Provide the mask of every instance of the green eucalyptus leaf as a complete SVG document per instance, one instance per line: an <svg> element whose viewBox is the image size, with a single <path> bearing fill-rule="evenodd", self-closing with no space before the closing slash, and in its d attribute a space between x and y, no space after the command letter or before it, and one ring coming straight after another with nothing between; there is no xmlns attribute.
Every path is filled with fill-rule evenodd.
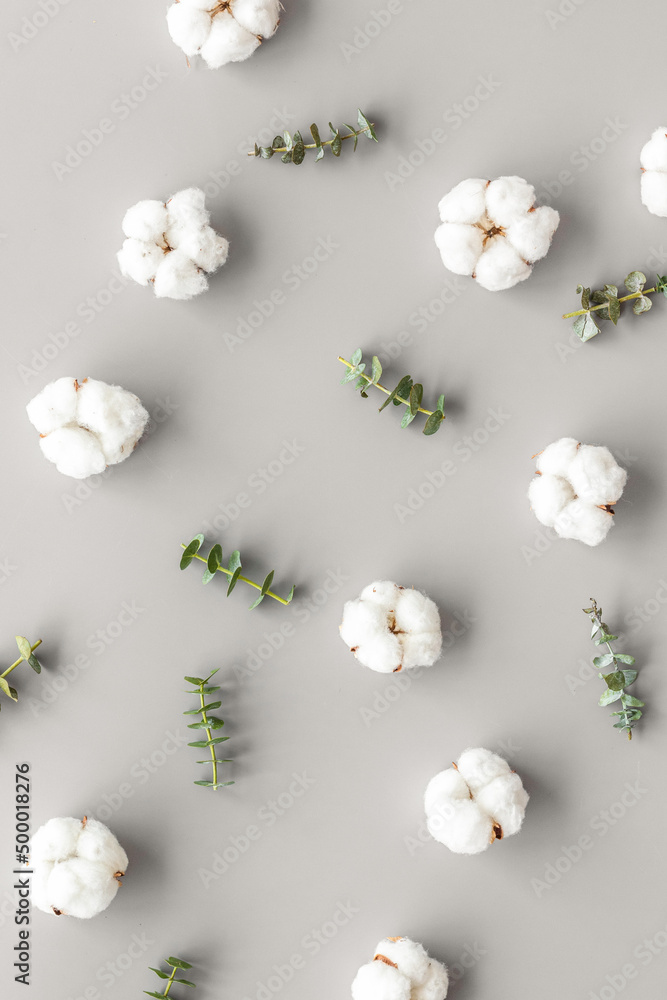
<svg viewBox="0 0 667 1000"><path fill-rule="evenodd" d="M652 308L652 300L645 296L641 296L634 301L633 306L633 312L635 315L639 315L648 311Z"/></svg>
<svg viewBox="0 0 667 1000"><path fill-rule="evenodd" d="M293 141L295 145L298 143L303 143L303 138L301 132L298 130L296 130L293 135Z"/></svg>
<svg viewBox="0 0 667 1000"><path fill-rule="evenodd" d="M633 665L635 662L635 657L631 655L627 654L615 654L616 660L625 664L629 665Z"/></svg>
<svg viewBox="0 0 667 1000"><path fill-rule="evenodd" d="M372 361L371 374L373 383L377 383L382 375L382 366L377 356L373 356Z"/></svg>
<svg viewBox="0 0 667 1000"><path fill-rule="evenodd" d="M193 560L194 557L198 552L204 541L204 536L199 534L187 545L182 555L180 562L180 570L187 568Z"/></svg>
<svg viewBox="0 0 667 1000"><path fill-rule="evenodd" d="M291 148L286 150L281 157L282 163L288 163L292 162L292 157L293 153Z"/></svg>
<svg viewBox="0 0 667 1000"><path fill-rule="evenodd" d="M274 155L274 151L273 147L260 147L260 154L262 158L266 159L270 159Z"/></svg>
<svg viewBox="0 0 667 1000"><path fill-rule="evenodd" d="M314 122L310 127L310 131L314 142L319 148L321 145L321 139L318 127Z"/></svg>
<svg viewBox="0 0 667 1000"><path fill-rule="evenodd" d="M614 325L617 325L620 315L621 308L619 300L616 296L610 295L608 299L609 304L608 309L609 317Z"/></svg>
<svg viewBox="0 0 667 1000"><path fill-rule="evenodd" d="M31 644L25 637L21 636L15 636L15 640L21 656L24 660L28 660L31 654Z"/></svg>
<svg viewBox="0 0 667 1000"><path fill-rule="evenodd" d="M295 142L293 153L292 162L297 165L300 165L303 161L305 157L305 147L302 141Z"/></svg>
<svg viewBox="0 0 667 1000"><path fill-rule="evenodd" d="M622 698L622 705L639 708L646 706L644 702L631 695L624 694Z"/></svg>
<svg viewBox="0 0 667 1000"><path fill-rule="evenodd" d="M223 559L223 552L220 544L215 544L210 551L207 560L207 567L210 573L214 574L222 563Z"/></svg>
<svg viewBox="0 0 667 1000"><path fill-rule="evenodd" d="M438 398L436 408L438 410L444 415L445 398L445 394L441 394Z"/></svg>
<svg viewBox="0 0 667 1000"><path fill-rule="evenodd" d="M284 144L283 136L277 134L272 141L272 147L276 150L282 148Z"/></svg>
<svg viewBox="0 0 667 1000"><path fill-rule="evenodd" d="M579 284L576 289L577 293L581 295L581 302L582 308L588 310L590 305L590 295L591 289Z"/></svg>
<svg viewBox="0 0 667 1000"><path fill-rule="evenodd" d="M160 978L165 980L170 978L169 975L165 974L165 973L158 969L153 967L149 967L150 971L152 971Z"/></svg>
<svg viewBox="0 0 667 1000"><path fill-rule="evenodd" d="M175 978L175 982L189 987L196 988L196 984L192 982L185 979L179 978ZM220 787L220 785L216 785L215 787Z"/></svg>
<svg viewBox="0 0 667 1000"><path fill-rule="evenodd" d="M647 280L646 275L640 271L631 271L626 277L624 281L625 286L630 293L635 293L642 290Z"/></svg>
<svg viewBox="0 0 667 1000"><path fill-rule="evenodd" d="M158 993L154 991L148 991L144 990L143 993L153 998L157 998L157 1000L164 1000L165 993Z"/></svg>
<svg viewBox="0 0 667 1000"><path fill-rule="evenodd" d="M204 680L200 678L192 676L185 676L183 679L190 683L197 686L203 684Z"/></svg>
<svg viewBox="0 0 667 1000"><path fill-rule="evenodd" d="M409 389L412 383L412 380L410 376L404 376L393 391L389 394L383 404L379 408L379 413L394 400L397 395L402 395L406 390L409 394Z"/></svg>
<svg viewBox="0 0 667 1000"><path fill-rule="evenodd" d="M167 960L167 962L170 966L184 970L192 968L192 965L178 958L170 957Z"/></svg>
<svg viewBox="0 0 667 1000"><path fill-rule="evenodd" d="M361 361L363 356L362 348L358 348L353 354L350 359L350 363L356 367Z"/></svg>
<svg viewBox="0 0 667 1000"><path fill-rule="evenodd" d="M288 595L285 599L288 604L292 601L295 591L295 585L292 585L292 586Z"/></svg>
<svg viewBox="0 0 667 1000"><path fill-rule="evenodd" d="M322 159L324 156L324 147L320 146L317 151L315 158L315 162Z"/></svg>
<svg viewBox="0 0 667 1000"><path fill-rule="evenodd" d="M15 695L15 691L3 677L0 677L0 690L6 695L12 699L12 700L17 701L18 699Z"/></svg>
<svg viewBox="0 0 667 1000"><path fill-rule="evenodd" d="M622 671L615 671L606 675L602 675L609 689L613 691L622 691L625 683L625 679Z"/></svg>
<svg viewBox="0 0 667 1000"><path fill-rule="evenodd" d="M589 312L584 315L576 317L573 323L573 329L577 336L585 343L600 333L600 329Z"/></svg>
<svg viewBox="0 0 667 1000"><path fill-rule="evenodd" d="M27 661L30 666L37 674L41 673L42 668L41 664L37 658L32 654L28 657Z"/></svg>
<svg viewBox="0 0 667 1000"><path fill-rule="evenodd" d="M413 416L416 415L421 405L423 397L423 384L417 383L410 388L409 401L410 411Z"/></svg>
<svg viewBox="0 0 667 1000"><path fill-rule="evenodd" d="M378 140L372 124L359 108L358 111L358 123L360 129L367 129L366 133L369 138L377 142Z"/></svg>
<svg viewBox="0 0 667 1000"><path fill-rule="evenodd" d="M428 436L436 433L440 427L444 419L442 411L436 409L427 419L423 430L423 434Z"/></svg>
<svg viewBox="0 0 667 1000"><path fill-rule="evenodd" d="M271 570L267 575L262 583L261 592L262 596L266 595L270 588L273 580L275 571Z"/></svg>
<svg viewBox="0 0 667 1000"><path fill-rule="evenodd" d="M606 654L593 658L593 664L599 669L600 669L614 662L614 655L611 653L606 653Z"/></svg>
<svg viewBox="0 0 667 1000"><path fill-rule="evenodd" d="M265 595L261 593L260 593L259 597L250 605L249 610L252 610L256 608L264 599Z"/></svg>
<svg viewBox="0 0 667 1000"><path fill-rule="evenodd" d="M414 420L416 415L411 412L410 408L406 408L406 409L401 420L401 428L406 428Z"/></svg>
<svg viewBox="0 0 667 1000"><path fill-rule="evenodd" d="M607 689L601 696L599 700L599 705L603 707L620 699L622 692L621 690L615 690Z"/></svg>
<svg viewBox="0 0 667 1000"><path fill-rule="evenodd" d="M334 156L339 157L341 153L342 143L341 137L337 133L331 143L331 149Z"/></svg>
<svg viewBox="0 0 667 1000"><path fill-rule="evenodd" d="M284 144L287 150L291 150L293 146L292 138L289 132L286 129L283 134Z"/></svg>
<svg viewBox="0 0 667 1000"><path fill-rule="evenodd" d="M214 716L209 716L207 720L207 724L209 729L216 730L220 729L225 725L224 721Z"/></svg>
<svg viewBox="0 0 667 1000"><path fill-rule="evenodd" d="M625 680L625 686L630 686L636 679L638 675L637 670L622 670Z"/></svg>

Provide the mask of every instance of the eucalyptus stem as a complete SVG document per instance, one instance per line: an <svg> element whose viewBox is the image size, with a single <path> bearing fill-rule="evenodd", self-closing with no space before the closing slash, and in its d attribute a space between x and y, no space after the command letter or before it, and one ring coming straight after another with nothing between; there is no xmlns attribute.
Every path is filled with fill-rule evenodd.
<svg viewBox="0 0 667 1000"><path fill-rule="evenodd" d="M262 586L249 579L241 574L238 574L236 578L241 580L253 588L260 591L262 590ZM272 598L282 604L287 605L290 601L281 597L270 590L266 590L263 594ZM234 575L233 572L223 566L217 566L216 571L222 573L231 578ZM195 554L194 558L207 564L208 560L201 555ZM187 548L186 544L180 543L183 549Z"/></svg>
<svg viewBox="0 0 667 1000"><path fill-rule="evenodd" d="M287 597L283 598L270 589L274 575L273 569L268 573L261 585L241 574L241 560L239 551L235 550L231 555L227 566L223 566L223 552L220 544L213 545L206 558L198 554L200 549L204 542L204 534L197 534L188 545L181 543L181 547L184 551L180 563L180 570L186 569L194 559L204 562L206 566L202 581L206 585L220 572L229 578L229 585L227 591L228 597L231 593L240 579L249 586L260 592L259 596L250 607L250 611L255 608L268 596L284 606L290 604L294 596L295 586L293 585Z"/></svg>
<svg viewBox="0 0 667 1000"><path fill-rule="evenodd" d="M582 309L562 315L562 319L571 318L609 307L607 302L603 302L596 305L591 306L587 309ZM640 291L634 292L625 296L618 298L618 303L623 303L658 291L659 290L656 286Z"/></svg>
<svg viewBox="0 0 667 1000"><path fill-rule="evenodd" d="M18 666L23 662L25 658L21 656L8 668L1 674L0 673L0 678L5 678ZM37 648L41 645L42 641L40 638L36 643L32 644L30 648L31 654Z"/></svg>
<svg viewBox="0 0 667 1000"><path fill-rule="evenodd" d="M610 633L608 625L603 621L602 611L592 597L590 607L582 610L588 615L593 626L591 637L597 646L605 645L608 652L593 659L593 664L600 671L599 676L607 683L607 689L600 698L599 703L602 707L621 701L621 711L614 711L611 715L619 718L614 727L627 733L628 740L632 740L632 729L641 717L644 702L627 693L625 688L633 684L637 676L637 669L626 669L625 665L633 667L635 659L632 655L616 653L611 644L619 637Z"/></svg>
<svg viewBox="0 0 667 1000"><path fill-rule="evenodd" d="M357 128L344 122L344 126L348 131L345 135L329 121L331 139L322 140L318 126L314 122L310 127L313 143L305 143L301 132L297 130L292 136L287 130L281 135L276 135L269 146L261 146L255 143L253 150L248 151L248 156L270 159L276 154L280 154L282 162L298 165L304 162L307 150L317 150L315 161L321 160L324 156L327 146L335 157L340 157L343 140L354 139L353 151L357 148L359 137L363 135L370 140L378 142L373 123L369 121L360 109L358 109Z"/></svg>
<svg viewBox="0 0 667 1000"><path fill-rule="evenodd" d="M213 783L217 786L218 771L217 770L218 762L215 751L214 746L210 741L213 739L211 727L207 727L205 730L210 746L209 745L213 774ZM206 709L205 696L203 690L200 689L201 713L203 722L208 724L208 719Z"/></svg>
<svg viewBox="0 0 667 1000"><path fill-rule="evenodd" d="M367 375L362 371L358 377L365 379L368 385L373 385L388 396L392 395L392 391L383 386L381 383L373 381L372 377ZM338 360L348 367L348 369L353 369L357 366L339 355ZM409 406L410 402L399 395L395 394L394 397L399 403ZM416 411L430 416L435 412L418 406Z"/></svg>
<svg viewBox="0 0 667 1000"><path fill-rule="evenodd" d="M170 989L173 984L176 972L176 967L174 967L165 987L164 993L163 995L165 998L169 996Z"/></svg>
<svg viewBox="0 0 667 1000"><path fill-rule="evenodd" d="M218 765L224 763L232 763L231 759L218 759L216 755L216 748L223 742L227 741L229 737L213 736L213 730L220 730L224 725L224 721L216 716L207 714L221 707L221 700L206 703L206 696L220 691L220 686L209 684L217 669L211 672L206 678L187 676L183 679L195 686L195 690L189 693L199 695L200 704L199 708L187 710L183 714L187 716L201 715L201 721L190 724L187 727L205 733L207 739L194 741L187 745L197 748L208 748L210 753L210 761L213 769L212 780L200 780L193 782L197 785L205 787L211 787L215 790L235 783L234 781L218 782ZM197 764L207 764L209 761L201 760Z"/></svg>
<svg viewBox="0 0 667 1000"><path fill-rule="evenodd" d="M324 146L331 146L335 142L337 137L341 141L368 133L370 136L370 131L373 127L372 123L358 130L354 130L348 133L334 137L328 140L323 140L319 143L303 143L303 150L315 149L319 149ZM286 153L294 147L283 146L274 147L273 148L274 153ZM246 154L253 157L262 155L260 150L253 149Z"/></svg>

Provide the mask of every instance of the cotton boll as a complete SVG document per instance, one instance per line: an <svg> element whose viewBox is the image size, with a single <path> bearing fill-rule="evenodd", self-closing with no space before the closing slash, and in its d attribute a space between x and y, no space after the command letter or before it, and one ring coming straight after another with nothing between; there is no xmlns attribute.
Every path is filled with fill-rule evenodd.
<svg viewBox="0 0 667 1000"><path fill-rule="evenodd" d="M229 249L229 242L208 225L198 230L188 232L180 242L179 248L193 260L196 265L208 272L213 272L227 261Z"/></svg>
<svg viewBox="0 0 667 1000"><path fill-rule="evenodd" d="M77 423L83 427L93 432L97 437L108 465L116 464L128 456L137 444L145 429L149 416L137 396L118 386L114 386L92 379L86 379L80 386L78 394Z"/></svg>
<svg viewBox="0 0 667 1000"><path fill-rule="evenodd" d="M40 434L47 435L60 426L74 422L77 404L77 381L69 377L63 377L49 384L27 404L26 410L31 423Z"/></svg>
<svg viewBox="0 0 667 1000"><path fill-rule="evenodd" d="M651 138L643 147L640 154L640 165L647 171L658 171L667 172L667 126L661 126L653 132Z"/></svg>
<svg viewBox="0 0 667 1000"><path fill-rule="evenodd" d="M473 178L462 181L458 184L440 200L438 208L442 223L474 224L481 221L485 214L486 206L485 194L488 183L486 179Z"/></svg>
<svg viewBox="0 0 667 1000"><path fill-rule="evenodd" d="M559 223L559 213L555 210L548 206L542 206L517 219L509 225L506 231L506 238L524 261L533 262L544 257L548 253L553 235Z"/></svg>
<svg viewBox="0 0 667 1000"><path fill-rule="evenodd" d="M573 437L564 437L546 447L536 458L536 468L541 473L568 479L570 466L581 444Z"/></svg>
<svg viewBox="0 0 667 1000"><path fill-rule="evenodd" d="M431 813L443 800L467 800L471 798L470 790L457 768L451 767L434 776L427 786L424 799L425 813Z"/></svg>
<svg viewBox="0 0 667 1000"><path fill-rule="evenodd" d="M535 200L535 192L533 186L529 184L522 178L514 176L504 176L491 181L486 190L486 204L487 214L497 226L506 227L528 212Z"/></svg>
<svg viewBox="0 0 667 1000"><path fill-rule="evenodd" d="M363 599L359 599L346 602L343 613L343 619L340 629L342 640L351 647L357 646L372 639L388 630L387 613L383 607Z"/></svg>
<svg viewBox="0 0 667 1000"><path fill-rule="evenodd" d="M55 818L50 820L38 829L31 839L30 848L30 863L34 866L47 862L59 862L67 859L75 855L79 837L82 827L81 820L69 817L67 818Z"/></svg>
<svg viewBox="0 0 667 1000"><path fill-rule="evenodd" d="M200 227L208 224L209 214L205 207L205 192L199 188L190 188L179 191L167 201L168 225L180 224L187 227Z"/></svg>
<svg viewBox="0 0 667 1000"><path fill-rule="evenodd" d="M440 615L436 604L422 592L412 589L402 589L399 594L394 611L396 626L399 630L415 633L428 632L440 632Z"/></svg>
<svg viewBox="0 0 667 1000"><path fill-rule="evenodd" d="M559 537L566 539L579 540L591 546L596 546L605 539L614 522L614 518L610 513L580 499L576 499L566 506L554 523L554 528Z"/></svg>
<svg viewBox="0 0 667 1000"><path fill-rule="evenodd" d="M249 32L267 38L271 37L277 29L280 17L280 5L279 0L232 0L231 12L236 21Z"/></svg>
<svg viewBox="0 0 667 1000"><path fill-rule="evenodd" d="M553 527L556 518L561 511L575 496L572 486L568 481L558 476L546 475L541 475L536 477L531 481L528 492L528 496L532 509L540 523L548 527Z"/></svg>
<svg viewBox="0 0 667 1000"><path fill-rule="evenodd" d="M40 863L32 876L30 888L30 895L31 905L36 908L46 912L51 912L51 906L49 899L48 883L54 867L54 862L49 862L45 861Z"/></svg>
<svg viewBox="0 0 667 1000"><path fill-rule="evenodd" d="M521 827L529 797L524 788L520 777L514 773L508 773L497 777L476 793L476 800L479 806L498 823L504 836L509 836L518 832Z"/></svg>
<svg viewBox="0 0 667 1000"><path fill-rule="evenodd" d="M667 173L656 171L647 171L641 175L641 201L650 212L659 217L667 217Z"/></svg>
<svg viewBox="0 0 667 1000"><path fill-rule="evenodd" d="M413 988L411 996L411 1000L445 1000L449 987L449 978L447 968L443 965L435 960L431 959L429 969L423 983Z"/></svg>
<svg viewBox="0 0 667 1000"><path fill-rule="evenodd" d="M216 0L180 0L180 5L186 7L208 11L212 10L216 4Z"/></svg>
<svg viewBox="0 0 667 1000"><path fill-rule="evenodd" d="M360 968L352 984L352 1000L410 1000L411 994L411 981L397 969L379 960L368 963Z"/></svg>
<svg viewBox="0 0 667 1000"><path fill-rule="evenodd" d="M127 855L114 835L104 824L90 817L83 828L79 825L80 831L77 846L77 855L86 860L102 864L106 869L114 874L118 873L124 874L128 864L128 859Z"/></svg>
<svg viewBox="0 0 667 1000"><path fill-rule="evenodd" d="M103 452L95 435L82 428L74 426L67 426L56 429L45 437L40 438L40 447L47 460L55 464L60 473L77 479L83 479L103 472L107 465Z"/></svg>
<svg viewBox="0 0 667 1000"><path fill-rule="evenodd" d="M572 461L569 472L569 478L573 488L578 497L594 505L616 503L621 496L627 480L627 471L618 465L608 448L601 446L581 445Z"/></svg>
<svg viewBox="0 0 667 1000"><path fill-rule="evenodd" d="M375 950L376 955L384 956L397 966L401 973L409 979L413 988L425 980L429 971L429 956L422 945L405 937L385 938L377 946Z"/></svg>
<svg viewBox="0 0 667 1000"><path fill-rule="evenodd" d="M366 602L377 604L387 611L394 611L398 603L402 590L396 583L389 581L376 581L363 589L360 595L360 600Z"/></svg>
<svg viewBox="0 0 667 1000"><path fill-rule="evenodd" d="M166 14L169 33L172 39L182 50L186 55L191 56L197 54L206 40L211 29L211 19L207 11L180 2L172 4Z"/></svg>
<svg viewBox="0 0 667 1000"><path fill-rule="evenodd" d="M156 297L165 297L180 300L187 300L207 290L208 282L204 272L200 270L190 258L179 250L175 250L165 256L156 273L154 283L154 289Z"/></svg>
<svg viewBox="0 0 667 1000"><path fill-rule="evenodd" d="M442 647L441 633L419 633L414 635L402 635L401 640L403 669L409 669L419 666L431 666L438 660Z"/></svg>
<svg viewBox="0 0 667 1000"><path fill-rule="evenodd" d="M519 254L506 239L501 237L491 240L485 251L479 259L475 268L475 274L478 284L490 291L506 290L529 277L532 271L531 267Z"/></svg>
<svg viewBox="0 0 667 1000"><path fill-rule="evenodd" d="M435 232L435 242L439 250L444 266L453 273L463 275L472 275L477 266L483 251L484 232L476 226L450 223L442 223Z"/></svg>
<svg viewBox="0 0 667 1000"><path fill-rule="evenodd" d="M217 14L213 19L209 35L200 52L210 69L216 69L230 62L242 61L248 58L260 44L260 39L254 34L248 31L237 22L230 12L226 9Z"/></svg>
<svg viewBox="0 0 667 1000"><path fill-rule="evenodd" d="M145 242L133 238L129 238L124 241L122 248L117 254L118 263L122 274L145 286L154 278L158 266L164 256L164 250L153 242Z"/></svg>
<svg viewBox="0 0 667 1000"><path fill-rule="evenodd" d="M477 794L480 789L499 776L510 774L511 770L508 763L498 755L484 748L471 748L463 752L457 762L458 769L473 795Z"/></svg>
<svg viewBox="0 0 667 1000"><path fill-rule="evenodd" d="M464 854L477 854L487 849L493 837L493 820L481 810L474 800L456 800L451 802L443 802L433 810L427 818L427 827L432 837L455 853Z"/></svg>
<svg viewBox="0 0 667 1000"><path fill-rule="evenodd" d="M386 673L398 672L403 667L403 650L399 637L387 631L385 634L379 635L359 646L355 653L356 658L364 665L377 672Z"/></svg>
<svg viewBox="0 0 667 1000"><path fill-rule="evenodd" d="M122 229L126 236L144 242L152 242L159 243L167 223L167 211L164 203L156 200L142 200L127 210L122 223Z"/></svg>
<svg viewBox="0 0 667 1000"><path fill-rule="evenodd" d="M89 919L106 909L117 893L119 884L102 864L79 858L73 858L54 866L47 883L46 891L50 906L65 915L82 919Z"/></svg>

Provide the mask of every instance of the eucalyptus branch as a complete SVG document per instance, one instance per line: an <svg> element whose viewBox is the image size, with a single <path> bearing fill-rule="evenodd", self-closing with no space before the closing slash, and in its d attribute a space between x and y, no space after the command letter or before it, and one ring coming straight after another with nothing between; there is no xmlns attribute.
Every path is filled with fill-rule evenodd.
<svg viewBox="0 0 667 1000"><path fill-rule="evenodd" d="M180 959L174 957L170 957L165 960L165 964L172 967L170 975L165 973L159 969L153 967L149 967L160 979L166 981L164 992L160 993L153 991L143 991L146 995L161 1000L170 996L171 986L176 983L196 989L196 984L186 979L176 977L177 970L187 970L192 968L192 965Z"/></svg>
<svg viewBox="0 0 667 1000"><path fill-rule="evenodd" d="M667 277L657 276L655 286L645 289L647 278L642 271L631 271L623 281L629 293L619 298L617 285L605 284L602 290L592 290L579 284L576 290L581 296L582 309L562 315L564 319L575 318L573 329L583 342L590 340L602 331L595 319L610 320L616 326L620 317L622 304L634 300L633 311L637 316L650 310L653 304L648 295L655 293L661 293L667 297Z"/></svg>
<svg viewBox="0 0 667 1000"><path fill-rule="evenodd" d="M231 737L213 737L213 731L221 729L224 725L224 721L208 713L221 707L221 701L206 702L206 696L220 690L220 686L210 685L209 681L217 671L216 668L205 678L186 676L185 680L194 686L195 690L187 693L199 695L200 701L200 707L183 712L184 715L201 715L201 721L189 724L188 728L205 731L207 739L191 742L188 746L199 748L209 748L210 754L210 760L197 761L198 764L212 764L213 774L213 781L200 780L193 783L206 787L211 787L215 790L235 783L234 781L218 782L218 764L231 763L233 759L217 759L215 747Z"/></svg>
<svg viewBox="0 0 667 1000"><path fill-rule="evenodd" d="M593 626L591 636L596 645L605 645L609 651L593 659L593 664L601 671L605 668L612 667L611 673L599 672L600 678L605 680L607 689L600 698L599 703L603 707L619 700L623 709L610 714L619 717L619 721L614 723L614 727L627 732L628 739L632 739L632 730L642 715L641 709L645 703L627 693L624 688L634 683L638 672L634 669L625 669L618 664L633 666L636 660L632 655L616 653L611 644L619 637L610 633L608 625L602 620L602 609L598 607L594 599L591 599L591 607L582 610L589 616Z"/></svg>
<svg viewBox="0 0 667 1000"><path fill-rule="evenodd" d="M241 574L242 565L239 551L235 550L232 554L227 567L222 565L223 555L221 546L215 543L206 558L198 554L200 548L204 541L204 534L199 534L187 545L180 543L184 550L180 563L180 570L186 569L195 558L206 564L206 569L203 575L203 584L209 583L215 576L219 572L227 576L230 580L226 596L230 596L239 579L261 593L249 608L254 609L263 601L264 597L270 597L283 605L287 605L292 601L295 590L294 584L286 598L281 597L270 589L275 571L269 571L262 584L258 584Z"/></svg>
<svg viewBox="0 0 667 1000"><path fill-rule="evenodd" d="M42 668L40 662L34 655L34 650L40 646L43 641L40 639L32 645L25 637L19 636L15 636L15 638L20 655L18 659L7 668L4 672L0 674L0 691L6 695L16 703L18 700L18 694L15 688L9 685L5 678L23 662L27 662L32 669L38 674L41 673Z"/></svg>
<svg viewBox="0 0 667 1000"><path fill-rule="evenodd" d="M445 418L444 409L444 394L439 397L435 410L430 410L422 407L423 385L419 383L414 383L410 375L403 376L394 390L389 390L379 382L382 372L382 366L377 356L372 357L370 376L365 373L366 365L362 360L362 351L358 348L349 361L339 355L338 360L347 367L348 371L341 381L341 385L356 380L356 387L363 398L368 398L367 388L373 386L389 397L379 409L379 413L392 402L395 406L405 405L406 409L401 420L401 427L406 428L419 413L425 414L427 418L423 431L426 436L436 433Z"/></svg>
<svg viewBox="0 0 667 1000"><path fill-rule="evenodd" d="M324 157L325 147L329 147L334 156L340 157L343 141L354 137L353 151L356 150L359 136L363 135L374 141L378 141L374 126L358 108L358 130L347 123L343 123L348 132L343 134L329 122L332 138L322 141L317 124L309 126L314 143L304 143L301 131L295 131L293 137L288 131L276 136L270 146L259 146L256 142L253 150L248 152L248 156L270 159L276 153L281 154L282 162L287 163L301 164L305 157L306 150L317 149L316 162Z"/></svg>

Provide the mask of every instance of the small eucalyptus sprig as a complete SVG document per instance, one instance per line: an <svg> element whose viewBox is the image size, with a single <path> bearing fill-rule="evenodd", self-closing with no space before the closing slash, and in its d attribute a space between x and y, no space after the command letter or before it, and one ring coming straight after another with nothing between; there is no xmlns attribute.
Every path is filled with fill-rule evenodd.
<svg viewBox="0 0 667 1000"><path fill-rule="evenodd" d="M373 356L371 364L371 375L365 374L366 363L362 361L362 350L358 349L349 360L339 356L338 360L348 367L348 371L340 382L344 384L356 380L356 387L363 398L368 398L367 388L373 386L389 396L379 409L379 413L392 402L396 406L405 405L406 409L401 420L401 427L406 428L419 413L425 414L427 418L423 431L425 435L435 434L445 419L444 408L444 394L439 397L434 412L422 407L423 387L422 383L414 383L410 375L403 376L393 391L380 384L379 380L382 374L382 366L377 356Z"/></svg>
<svg viewBox="0 0 667 1000"><path fill-rule="evenodd" d="M142 991L147 995L158 1000L163 1000L171 995L170 993L172 985L176 983L192 988L196 988L196 984L186 979L176 977L177 970L181 970L185 971L191 969L193 965L175 957L170 957L165 960L165 964L171 967L171 973L167 974L159 969L153 967L149 967L160 979L166 981L164 992L160 993L153 991Z"/></svg>
<svg viewBox="0 0 667 1000"><path fill-rule="evenodd" d="M667 297L667 277L656 275L656 284L650 288L645 288L647 278L642 271L631 271L623 281L629 294L619 298L617 285L604 284L603 289L592 291L580 284L576 290L581 296L582 309L562 315L564 319L574 318L573 329L579 338L585 343L602 331L596 320L611 320L615 326L620 318L622 304L628 301L633 301L633 311L637 316L648 311L652 308L652 301L648 296L654 293L661 293Z"/></svg>
<svg viewBox="0 0 667 1000"><path fill-rule="evenodd" d="M605 680L608 688L599 699L600 706L605 706L620 700L623 708L610 714L619 718L614 727L622 731L627 731L628 739L632 739L632 730L642 715L641 709L646 704L626 692L624 688L634 683L638 672L634 669L624 669L620 664L632 667L636 660L632 655L616 653L610 644L619 637L610 633L608 625L602 620L602 609L598 607L595 600L591 598L591 606L583 610L589 617L593 626L591 636L596 645L606 645L608 652L594 658L593 663L600 671L599 677ZM604 668L611 668L611 672L604 673Z"/></svg>
<svg viewBox="0 0 667 1000"><path fill-rule="evenodd" d="M216 668L205 678L186 676L185 680L194 686L194 690L187 693L199 695L200 701L200 707L183 712L184 715L201 715L201 721L189 724L188 728L205 731L207 739L188 743L188 746L199 748L210 748L210 760L197 761L198 765L212 763L213 775L212 781L204 780L194 781L196 785L211 787L215 790L235 783L234 781L218 782L218 764L231 763L233 759L217 759L215 747L231 737L214 737L212 732L221 729L224 725L224 721L208 713L221 707L221 701L206 702L206 696L214 693L220 690L220 686L208 684L217 670Z"/></svg>
<svg viewBox="0 0 667 1000"><path fill-rule="evenodd" d="M35 650L43 641L40 639L32 645L25 637L19 636L15 636L15 640L20 654L19 658L6 669L0 676L0 691L10 698L13 702L18 702L18 694L15 688L9 685L8 681L6 680L7 676L23 662L27 662L32 669L38 674L41 673L42 668L38 659L33 655Z"/></svg>
<svg viewBox="0 0 667 1000"><path fill-rule="evenodd" d="M327 146L336 158L340 156L343 141L354 137L353 151L356 150L359 136L364 135L370 140L379 141L375 132L373 123L369 121L360 109L358 109L358 129L344 122L344 127L348 129L348 133L343 134L329 122L332 138L327 140L322 140L317 124L309 126L314 143L304 143L303 137L300 131L295 131L293 137L288 131L276 136L270 146L259 146L256 142L253 150L248 152L248 156L270 159L274 154L281 154L282 162L300 165L305 158L306 150L316 149L315 162L323 158Z"/></svg>
<svg viewBox="0 0 667 1000"><path fill-rule="evenodd" d="M219 572L227 576L230 582L227 591L227 597L231 594L239 579L261 593L250 607L250 611L256 608L267 596L286 606L292 601L295 590L294 584L286 598L281 597L270 589L275 571L269 571L262 584L258 584L240 574L242 566L239 551L235 550L231 556L227 567L222 565L223 558L222 547L218 544L213 545L206 559L198 553L204 541L204 534L197 534L188 545L180 543L184 551L180 561L180 570L186 569L195 558L207 565L202 578L203 584L208 584L215 576Z"/></svg>

